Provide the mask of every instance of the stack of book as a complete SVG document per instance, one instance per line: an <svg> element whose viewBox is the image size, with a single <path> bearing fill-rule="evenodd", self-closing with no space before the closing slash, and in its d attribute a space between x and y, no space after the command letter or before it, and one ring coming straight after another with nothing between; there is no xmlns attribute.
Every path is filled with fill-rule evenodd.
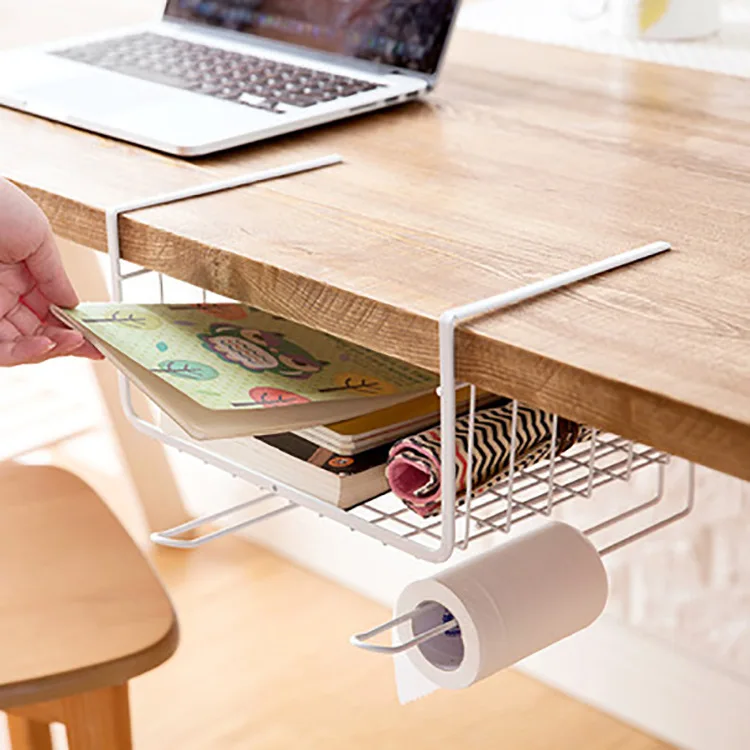
<svg viewBox="0 0 750 750"><path fill-rule="evenodd" d="M295 432L289 432L228 440L212 440L209 447L213 452L249 467L266 471L280 481L347 510L389 491L385 468L392 446L400 439L439 422L440 402L435 394L426 394L406 402L370 413L357 418ZM468 410L468 387L457 394L457 410ZM181 435L179 426L169 419L162 419L162 425L169 433ZM485 402L490 395L481 394L481 401Z"/></svg>
<svg viewBox="0 0 750 750"><path fill-rule="evenodd" d="M163 411L165 429L204 442L209 450L271 475L288 484L346 509L388 491L385 466L394 442L439 422L440 402L434 391L439 381L433 373L273 315L240 304L144 305L98 303L53 312L62 320L83 333L100 351ZM468 408L468 388L456 394L459 412ZM481 404L493 398L482 392L478 400Z"/></svg>

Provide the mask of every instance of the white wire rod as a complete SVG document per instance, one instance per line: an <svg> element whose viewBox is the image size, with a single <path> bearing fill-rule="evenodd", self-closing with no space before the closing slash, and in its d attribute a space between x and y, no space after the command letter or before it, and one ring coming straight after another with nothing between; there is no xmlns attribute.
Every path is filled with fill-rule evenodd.
<svg viewBox="0 0 750 750"><path fill-rule="evenodd" d="M517 436L518 410L519 405L517 399L513 399L512 406L511 429L511 441L509 461L508 479L506 489L507 505L505 521L505 531L509 533L512 523L514 484L516 469Z"/></svg>
<svg viewBox="0 0 750 750"><path fill-rule="evenodd" d="M458 545L461 550L466 550L470 541L471 515L471 506L474 495L473 480L473 476L474 460L473 456L475 435L474 436L476 411L476 386L470 385L470 405L468 426L467 469L466 486L464 508L465 515L464 538L462 542Z"/></svg>
<svg viewBox="0 0 750 750"><path fill-rule="evenodd" d="M430 629L400 644L390 645L383 645L368 643L371 639L403 623L413 620L417 615L425 612L426 607L419 607L388 621L366 632L350 636L350 643L359 648L375 653L394 655L399 654L458 627L456 621L453 616Z"/></svg>
<svg viewBox="0 0 750 750"><path fill-rule="evenodd" d="M632 517L660 503L664 497L666 468L664 463L659 465L656 495L651 499L620 513L605 519L591 527L585 529L582 533L587 536L595 534L603 530Z"/></svg>
<svg viewBox="0 0 750 750"><path fill-rule="evenodd" d="M589 481L587 489L587 494L588 498L591 498L594 489L593 484L596 456L596 448L598 435L599 431L596 429L592 429L591 441L591 445L588 465L589 477Z"/></svg>
<svg viewBox="0 0 750 750"><path fill-rule="evenodd" d="M557 476L558 480L554 486L554 493L570 493L571 497L588 498L588 489L583 490L579 489L580 485L588 485L589 481L588 475L584 474L568 479L563 479L564 475L577 471L583 471L585 467L571 460L569 465L558 467ZM528 485L517 491L519 493L526 493L540 487L545 487L542 494L521 501L513 500L514 503L522 504L535 503L543 499L546 492L546 480L542 469L523 469L521 476L517 481L531 480ZM627 465L627 459L623 459L610 465L606 472L595 468L595 489L621 478L612 471ZM476 508L476 512L486 508L493 503L507 501L507 495L503 494L501 484L487 490L488 494L494 495L496 499L487 501ZM652 465L662 463L657 457L649 458L644 456L637 467L633 467L631 471L642 469ZM498 520L507 513L507 509L503 509L483 520L483 522L492 522ZM610 453L617 452L613 449Z"/></svg>
<svg viewBox="0 0 750 750"><path fill-rule="evenodd" d="M684 508L662 520L649 526L599 550L600 556L605 556L669 526L691 514L695 506L695 463L689 463L688 484L688 497L687 502Z"/></svg>
<svg viewBox="0 0 750 750"><path fill-rule="evenodd" d="M555 489L555 483L554 479L556 460L557 438L559 418L557 414L553 414L552 437L550 451L548 482L547 500L546 511L546 515L550 516L552 511L553 503L553 497Z"/></svg>
<svg viewBox="0 0 750 750"><path fill-rule="evenodd" d="M154 272L150 269L146 268L140 268L140 269L130 272L122 274L122 280L128 280L148 274Z"/></svg>
<svg viewBox="0 0 750 750"><path fill-rule="evenodd" d="M588 498L586 492L578 491L573 485L588 482L587 477L581 477L572 481L570 485L558 485L555 493L560 495L554 499L552 503L553 508L576 498ZM543 510L535 507L534 504L546 499L543 494L536 497L521 501L513 499L514 511L527 511L512 519L512 526L538 514L544 514ZM494 523L506 515L504 510L486 518L474 515L473 520L480 526L490 526L492 530L505 531L505 526L499 526ZM594 485L595 490L615 481L605 475L598 475ZM653 464L653 461L633 468L633 471L641 470ZM475 539L486 534L480 529L471 539ZM504 500L503 496L498 496L497 502ZM654 504L652 499L647 505ZM664 465L659 463L660 468Z"/></svg>
<svg viewBox="0 0 750 750"><path fill-rule="evenodd" d="M577 497L588 498L588 490L581 490L578 486L588 481L588 475L579 475L579 476L555 482L553 491L572 491ZM624 481L624 475L617 470L627 465L627 459L622 459L617 462L609 465L606 470L599 468L595 469L595 479L606 478L605 483L620 481ZM653 456L642 456L636 463L631 466L631 476L634 471L643 469L649 466L666 464L655 450ZM523 470L520 481L533 477L540 484L546 484L547 481L543 474L543 470L531 467ZM580 472L586 468L574 460L558 474L562 476L575 472ZM505 499L504 495L500 494L500 488L492 490L500 499ZM535 485L530 484L520 491L525 493ZM602 482L598 482L593 489L602 486ZM534 501L540 499L536 497Z"/></svg>
<svg viewBox="0 0 750 750"><path fill-rule="evenodd" d="M118 302L122 301L122 285L123 277L120 272L120 262L121 258L118 219L121 214L133 211L177 202L188 199L251 185L342 163L342 157L336 153L327 156L314 159L257 171L251 173L191 187L142 199L133 200L108 209L105 213L109 256L111 265L112 291L114 301Z"/></svg>
<svg viewBox="0 0 750 750"><path fill-rule="evenodd" d="M456 409L456 362L455 339L457 326L472 318L498 311L581 281L654 256L671 250L671 245L663 241L658 241L547 278L522 287L445 311L439 318L440 388L441 410L441 500L443 519L443 529L441 551L451 550L455 547L456 485L456 436L455 431Z"/></svg>
<svg viewBox="0 0 750 750"><path fill-rule="evenodd" d="M632 475L632 463L629 456L627 458L606 466L594 466L593 471L590 468L588 459L585 464L580 461L577 456L573 456L568 459L575 469L586 471L589 477L590 473L599 474L608 474L613 480L620 481L628 481L629 477L628 471ZM666 463L662 456L656 455L656 457L645 459L652 463ZM588 498L590 494L587 488L585 495ZM617 471L623 466L625 470L622 472ZM618 452L622 449L614 449Z"/></svg>
<svg viewBox="0 0 750 750"><path fill-rule="evenodd" d="M184 549L194 549L214 540L252 525L271 518L297 507L293 502L251 518L194 538L179 538L179 536L207 524L221 520L251 507L275 496L275 492L267 492L259 496L219 511L209 513L193 520L164 531L151 533L150 540L163 546Z"/></svg>

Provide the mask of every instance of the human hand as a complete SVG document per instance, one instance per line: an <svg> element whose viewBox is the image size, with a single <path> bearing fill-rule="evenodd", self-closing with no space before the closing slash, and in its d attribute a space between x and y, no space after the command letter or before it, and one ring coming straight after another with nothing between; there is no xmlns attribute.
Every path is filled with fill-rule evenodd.
<svg viewBox="0 0 750 750"><path fill-rule="evenodd" d="M101 359L101 355L78 332L68 329L50 313L50 304L68 308L78 305L78 298L64 270L48 221L39 207L20 190L0 178L0 367L43 361L55 357L73 354L94 359Z"/></svg>

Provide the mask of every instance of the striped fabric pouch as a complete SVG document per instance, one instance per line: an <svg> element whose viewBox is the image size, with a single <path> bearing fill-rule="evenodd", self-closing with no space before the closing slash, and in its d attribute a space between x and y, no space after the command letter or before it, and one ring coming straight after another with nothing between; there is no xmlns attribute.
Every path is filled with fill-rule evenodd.
<svg viewBox="0 0 750 750"><path fill-rule="evenodd" d="M401 440L392 447L386 469L387 478L391 489L409 508L425 518L440 513L441 493L440 429L436 427ZM475 492L480 492L508 475L511 447L512 401L503 404L477 411L475 417L473 456L473 487ZM538 409L518 405L515 468L529 467L550 457L552 444L553 414ZM465 492L468 466L468 433L469 415L456 420L456 452L457 492L459 503L465 499L459 495ZM555 455L560 455L577 443L590 438L590 430L572 421L558 417Z"/></svg>

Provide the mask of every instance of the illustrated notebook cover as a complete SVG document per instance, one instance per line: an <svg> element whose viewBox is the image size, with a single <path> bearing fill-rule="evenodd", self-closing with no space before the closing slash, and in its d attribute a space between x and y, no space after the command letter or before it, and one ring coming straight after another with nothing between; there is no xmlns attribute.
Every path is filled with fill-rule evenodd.
<svg viewBox="0 0 750 750"><path fill-rule="evenodd" d="M242 304L174 304L141 305L117 303L85 303L72 310L54 309L56 315L79 330L193 436L199 439L258 434L263 431L283 431L350 418L398 403L435 388L439 379L433 373ZM245 413L245 419L232 418L223 428L218 415ZM194 405L215 415L201 414Z"/></svg>

